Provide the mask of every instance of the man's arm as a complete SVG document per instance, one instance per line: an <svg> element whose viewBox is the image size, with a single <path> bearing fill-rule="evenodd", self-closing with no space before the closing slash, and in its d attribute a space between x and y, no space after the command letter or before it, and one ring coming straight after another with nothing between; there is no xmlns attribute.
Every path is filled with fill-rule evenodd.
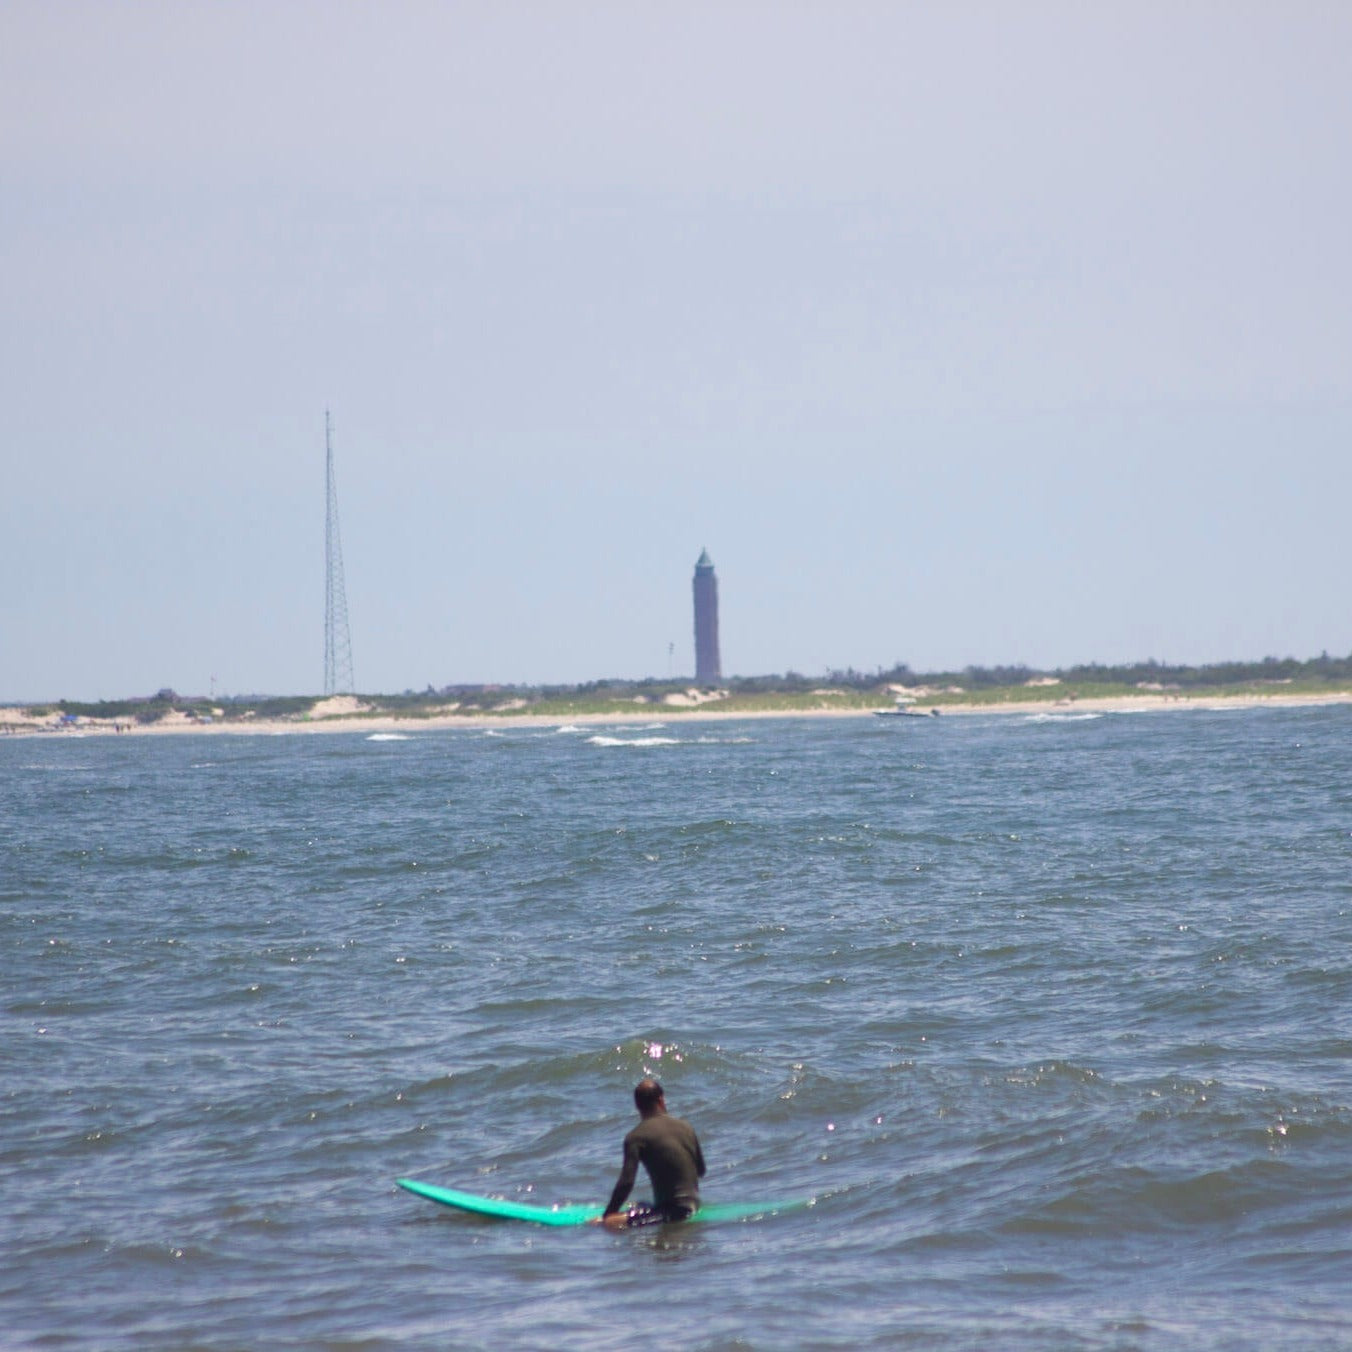
<svg viewBox="0 0 1352 1352"><path fill-rule="evenodd" d="M626 1137L624 1149L624 1157L621 1172L603 1214L607 1216L618 1213L628 1197L636 1180L639 1157L637 1146L632 1146Z"/></svg>

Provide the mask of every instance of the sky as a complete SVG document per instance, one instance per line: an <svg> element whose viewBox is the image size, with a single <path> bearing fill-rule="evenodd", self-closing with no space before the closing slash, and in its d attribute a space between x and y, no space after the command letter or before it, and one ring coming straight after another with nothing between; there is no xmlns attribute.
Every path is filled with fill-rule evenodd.
<svg viewBox="0 0 1352 1352"><path fill-rule="evenodd" d="M619 2L0 0L0 701L119 699L171 687L184 694L320 693L324 675L325 410L331 413L355 686L376 694L473 682L548 683L692 674L691 577L704 547L718 568L724 674L1136 661L1198 663L1352 652L1348 527L1352 461L1352 4L1218 0Z"/></svg>

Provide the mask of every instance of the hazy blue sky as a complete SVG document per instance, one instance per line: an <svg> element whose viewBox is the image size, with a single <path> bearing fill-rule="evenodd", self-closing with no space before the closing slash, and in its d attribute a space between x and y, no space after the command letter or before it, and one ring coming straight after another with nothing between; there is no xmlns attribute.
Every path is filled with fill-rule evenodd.
<svg viewBox="0 0 1352 1352"><path fill-rule="evenodd" d="M1144 659L1196 662L1352 651L1349 559L1352 416L1352 3L1210 3L605 3L232 3L0 0L0 700L113 698L170 685L185 693L318 691L323 683L324 409L332 410L357 687L383 692L465 681L566 681L692 672L691 573L706 545L719 573L726 672Z"/></svg>

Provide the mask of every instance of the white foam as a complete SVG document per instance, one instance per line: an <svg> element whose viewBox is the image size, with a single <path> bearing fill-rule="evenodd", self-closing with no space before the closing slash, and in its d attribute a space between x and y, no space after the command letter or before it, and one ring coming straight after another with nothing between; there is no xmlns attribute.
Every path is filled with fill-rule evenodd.
<svg viewBox="0 0 1352 1352"><path fill-rule="evenodd" d="M1027 716L1025 721L1031 723L1058 723L1088 721L1094 721L1104 716L1100 713L1090 712L1071 714L1058 714L1038 713Z"/></svg>
<svg viewBox="0 0 1352 1352"><path fill-rule="evenodd" d="M675 738L657 737L619 738L599 735L595 735L587 739L588 744L609 747L646 747L672 745L680 745L680 739Z"/></svg>
<svg viewBox="0 0 1352 1352"><path fill-rule="evenodd" d="M366 740L374 742L408 741L412 740L407 734L393 733L373 733L368 736Z"/></svg>

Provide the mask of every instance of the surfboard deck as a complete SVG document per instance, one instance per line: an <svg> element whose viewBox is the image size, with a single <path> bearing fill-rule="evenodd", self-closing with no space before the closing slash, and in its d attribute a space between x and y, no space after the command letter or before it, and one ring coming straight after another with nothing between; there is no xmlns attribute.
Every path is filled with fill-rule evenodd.
<svg viewBox="0 0 1352 1352"><path fill-rule="evenodd" d="M453 1208L495 1218L523 1221L557 1227L584 1225L602 1215L603 1206L584 1204L547 1206L486 1197L405 1178L395 1180L399 1186L423 1198ZM813 1199L755 1203L733 1202L703 1204L692 1219L699 1222L741 1220L811 1206Z"/></svg>

